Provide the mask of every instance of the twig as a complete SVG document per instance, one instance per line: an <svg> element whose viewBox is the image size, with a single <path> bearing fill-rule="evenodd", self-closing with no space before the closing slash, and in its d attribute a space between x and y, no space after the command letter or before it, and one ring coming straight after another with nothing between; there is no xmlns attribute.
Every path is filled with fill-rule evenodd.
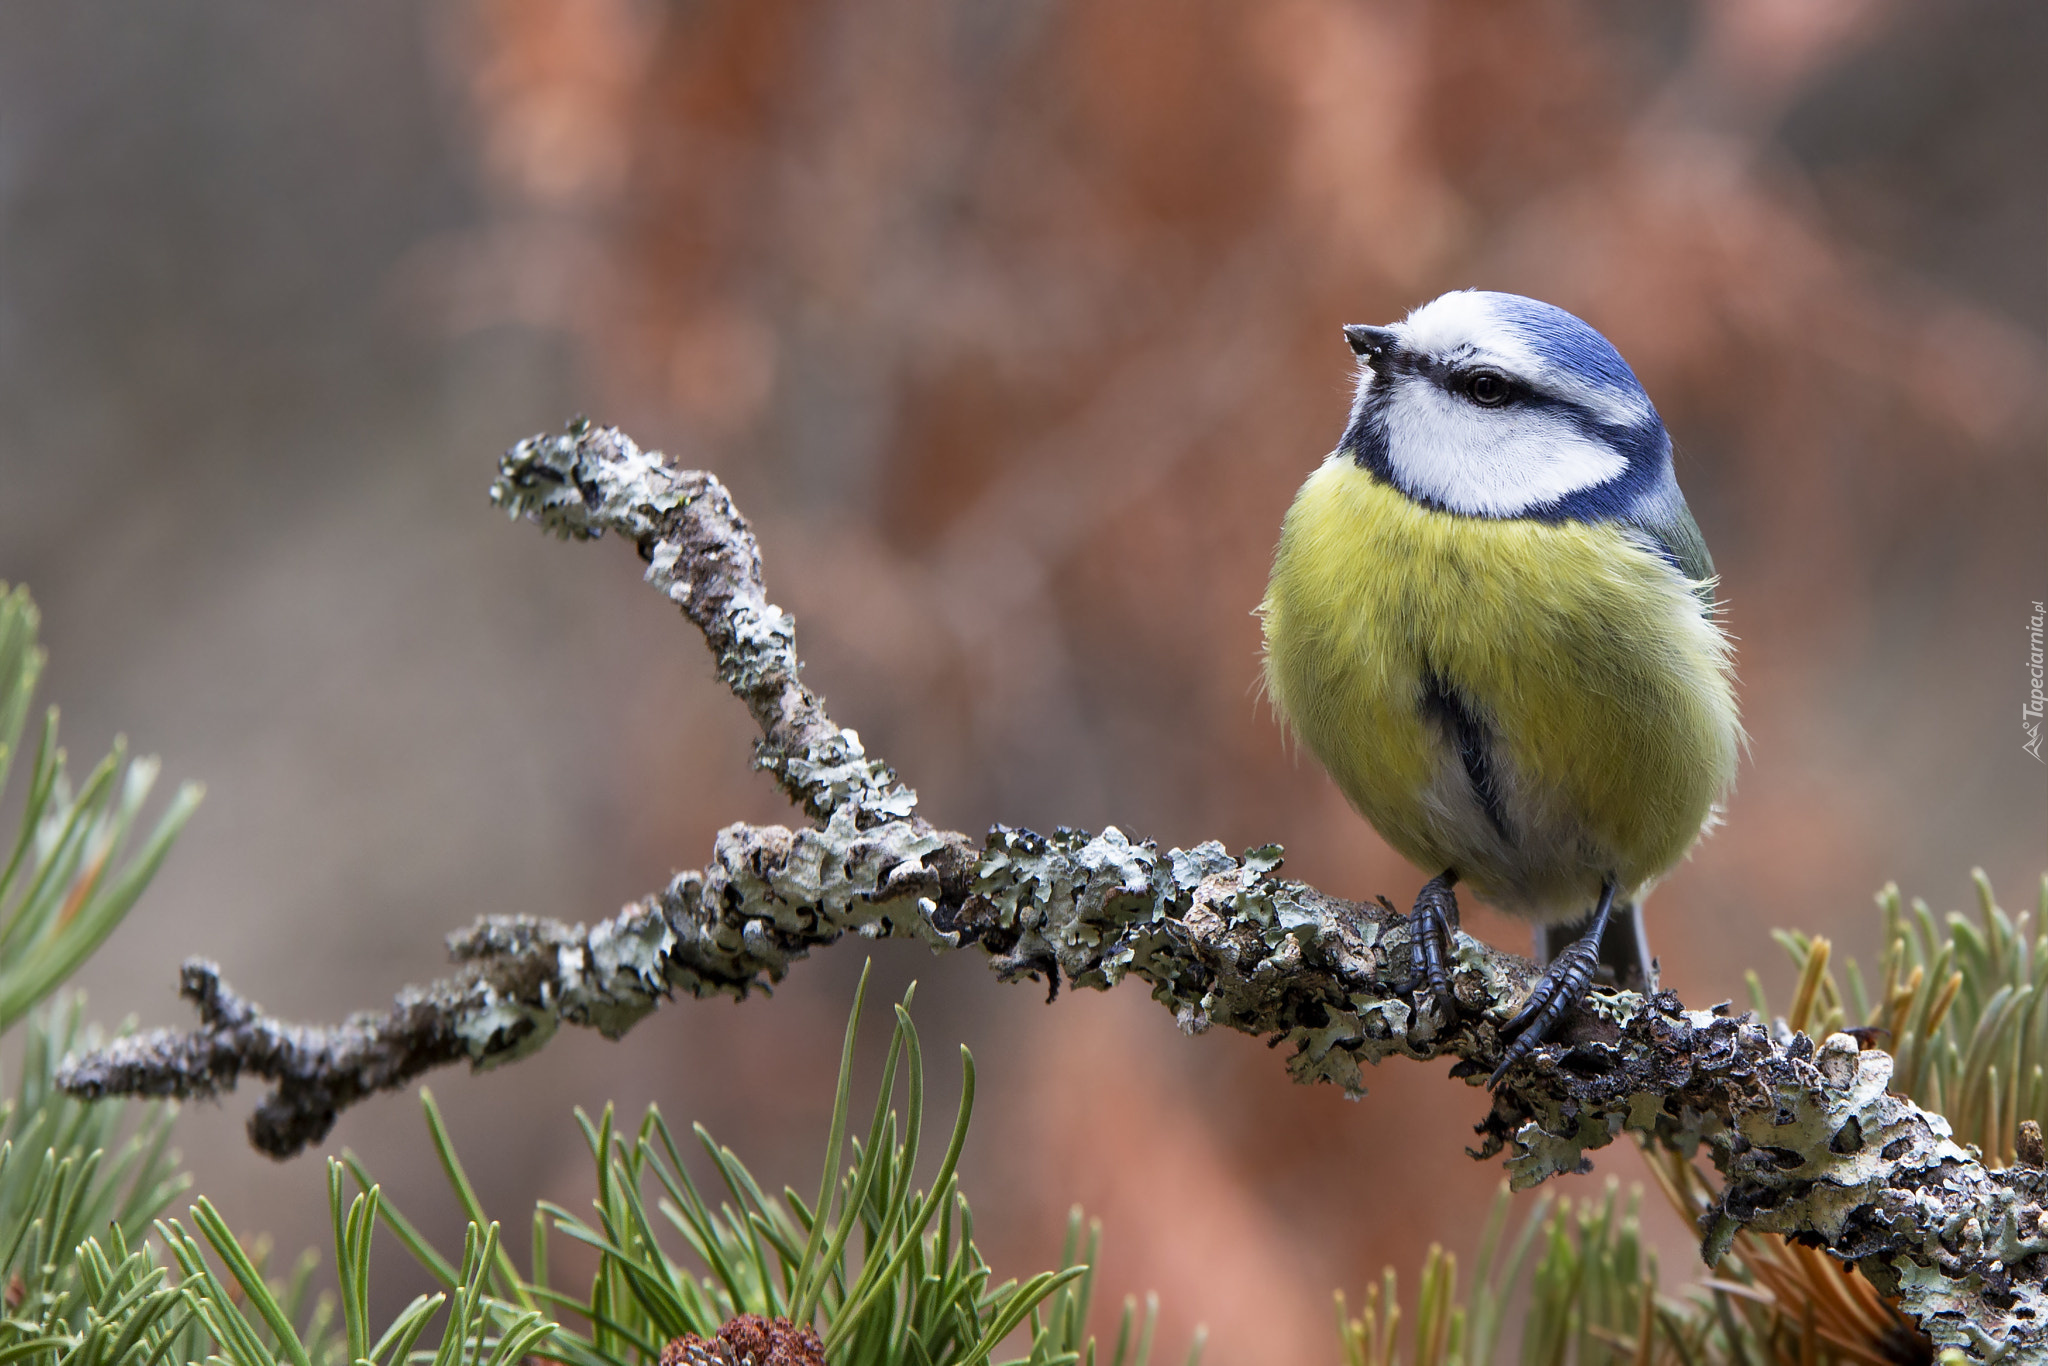
<svg viewBox="0 0 2048 1366"><path fill-rule="evenodd" d="M1451 1073L1477 1084L1499 1057L1498 1022L1527 989L1533 966L1461 934L1456 945L1457 1020L1410 1009L1407 933L1398 915L1280 878L1277 846L1234 857L1216 843L1165 851L1113 829L1042 834L1000 826L981 839L932 826L915 813L916 797L801 685L791 618L766 600L756 540L715 476L672 468L616 431L583 424L519 443L502 459L493 501L569 539L617 533L638 545L649 581L703 630L722 676L762 728L756 759L815 823L806 827L731 825L716 837L711 862L594 926L493 917L450 939L460 973L335 1028L282 1025L232 994L209 963L186 964L182 992L200 1006L200 1028L127 1037L66 1065L59 1082L75 1095L213 1096L249 1071L276 1084L249 1124L253 1143L278 1158L323 1139L341 1108L451 1061L489 1068L536 1051L564 1021L618 1037L672 993L738 995L783 977L792 961L845 935L917 937L939 950L978 945L1000 976L1103 989L1137 976L1191 1035L1217 1024L1290 1045L1291 1075L1362 1093L1361 1067L1392 1055L1457 1058ZM2048 1173L2029 1165L1994 1172L1951 1141L1945 1120L1887 1092L1892 1059L1841 1034L1816 1043L1746 1016L1684 1010L1674 995L1597 994L1564 1037L1510 1071L1482 1125L1480 1158L1504 1152L1516 1187L1587 1167L1586 1153L1627 1131L1687 1154L1705 1145L1727 1184L1703 1224L1709 1262L1744 1228L1795 1235L1854 1263L1944 1345L1984 1362L2048 1348Z"/></svg>

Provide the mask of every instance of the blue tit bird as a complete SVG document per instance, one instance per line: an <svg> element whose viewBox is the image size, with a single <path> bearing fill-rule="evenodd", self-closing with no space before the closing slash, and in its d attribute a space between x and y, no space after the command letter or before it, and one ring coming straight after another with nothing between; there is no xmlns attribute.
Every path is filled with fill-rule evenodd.
<svg viewBox="0 0 2048 1366"><path fill-rule="evenodd" d="M1467 290L1443 295L1390 326L1344 328L1360 368L1348 425L1337 448L1303 484L1285 518L1263 607L1266 686L1280 716L1389 845L1431 875L1410 915L1416 993L1451 1011L1449 937L1457 922L1456 884L1499 909L1535 922L1543 975L1502 1034L1509 1045L1491 1086L1575 1008L1604 966L1621 985L1655 985L1639 917L1643 897L1719 818L1743 742L1733 684L1731 642L1717 624L1713 562L1674 477L1670 440L1653 404L1625 360L1599 332L1563 309L1519 295Z"/></svg>

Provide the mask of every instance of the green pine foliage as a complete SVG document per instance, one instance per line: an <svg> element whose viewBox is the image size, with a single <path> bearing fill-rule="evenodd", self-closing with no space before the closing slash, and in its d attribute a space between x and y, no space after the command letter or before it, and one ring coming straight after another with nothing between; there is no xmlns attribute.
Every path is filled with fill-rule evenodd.
<svg viewBox="0 0 2048 1366"><path fill-rule="evenodd" d="M1930 1345L1861 1281L1824 1254L1774 1238L1742 1236L1711 1275L1670 1296L1660 1287L1656 1258L1641 1245L1636 1192L1624 1201L1611 1180L1603 1196L1584 1200L1537 1198L1504 1257L1499 1251L1511 1201L1503 1187L1481 1244L1471 1298L1458 1299L1456 1257L1437 1246L1429 1250L1412 1313L1404 1310L1391 1268L1354 1318L1338 1296L1338 1319L1346 1366L1907 1366L1935 1361ZM1701 1208L1706 1184L1679 1158L1659 1178L1688 1183L1679 1208L1689 1218ZM1517 1308L1522 1321L1518 1347L1504 1346L1500 1325Z"/></svg>
<svg viewBox="0 0 2048 1366"><path fill-rule="evenodd" d="M6 1315L0 1318L0 1360L129 1361L147 1333L165 1334L177 1297L144 1253L133 1251L149 1233L153 1218L186 1186L168 1144L171 1115L167 1107L153 1107L124 1139L127 1106L73 1102L51 1084L57 1060L84 1037L75 998L26 1022L20 1078L0 1129L0 1275Z"/></svg>
<svg viewBox="0 0 2048 1366"><path fill-rule="evenodd" d="M191 1211L198 1238L175 1220L159 1221L157 1231L180 1271L179 1291L198 1331L188 1335L184 1353L155 1359L218 1362L231 1366L400 1366L408 1362L431 1362L433 1366L511 1366L532 1356L545 1356L556 1327L540 1312L494 1313L486 1282L497 1251L497 1226L468 1226L461 1265L447 1292L419 1296L373 1338L369 1315L369 1259L373 1232L382 1207L380 1190L372 1186L344 1207L345 1169L330 1159L328 1173L340 1296L340 1323L335 1322L335 1297L308 1294L315 1258L302 1258L294 1275L282 1286L266 1276L261 1258L246 1250L208 1200L200 1199ZM441 1330L431 1353L418 1345L438 1319ZM107 1366L142 1366L150 1357L111 1358Z"/></svg>
<svg viewBox="0 0 2048 1366"><path fill-rule="evenodd" d="M135 825L159 770L155 758L128 760L123 739L75 786L57 739L57 708L46 710L28 770L17 832L0 873L0 1032L9 1029L75 972L132 907L197 804L201 790L191 783L181 787L139 848L129 849ZM0 794L8 789L46 655L35 639L40 616L24 589L0 587Z"/></svg>
<svg viewBox="0 0 2048 1366"><path fill-rule="evenodd" d="M742 1313L818 1327L827 1358L838 1366L983 1366L1005 1350L1016 1366L1147 1366L1156 1326L1156 1303L1126 1300L1116 1341L1099 1345L1087 1332L1098 1230L1073 1213L1061 1267L1000 1284L973 1241L973 1217L956 1172L971 1120L976 1082L971 1054L961 1049L962 1097L930 1184L920 1189L916 1173L925 1131L924 1059L908 996L900 1004L864 1138L849 1138L853 1060L866 991L865 972L847 1028L822 1174L814 1200L786 1187L779 1197L767 1194L738 1156L697 1125L692 1135L716 1186L701 1186L665 1118L653 1107L633 1130L620 1132L609 1109L600 1117L576 1116L594 1163L596 1194L589 1217L543 1202L534 1211L531 1265L523 1272L502 1248L489 1260L486 1314L504 1332L518 1315L546 1311L562 1318L544 1354L569 1366L636 1366L659 1359L664 1344L687 1335L705 1338ZM424 1097L429 1133L473 1228L490 1226L431 1096ZM557 1235L596 1250L599 1265L587 1289L555 1283L548 1250ZM398 1212L385 1206L381 1217L400 1241L442 1285L456 1285L456 1269ZM359 1185L370 1189L370 1175L350 1158Z"/></svg>
<svg viewBox="0 0 2048 1366"><path fill-rule="evenodd" d="M54 1088L58 1060L91 1039L75 997L37 1013L131 909L199 799L196 786L182 787L137 846L132 838L158 769L154 759L129 760L121 741L82 781L74 782L58 740L56 708L46 710L25 773L17 762L46 654L37 642L38 613L24 589L0 587L0 799L19 810L0 870L0 1033L16 1036L22 1052L14 1095L0 1110L0 1360L133 1363L180 1334L190 1312L142 1245L156 1216L186 1185L169 1148L169 1108L81 1104Z"/></svg>
<svg viewBox="0 0 2048 1366"><path fill-rule="evenodd" d="M1655 1332L1657 1260L1641 1246L1636 1194L1622 1203L1617 1183L1610 1181L1602 1198L1577 1201L1540 1194L1512 1240L1502 1245L1513 1201L1503 1184L1479 1243L1470 1300L1460 1301L1456 1255L1433 1245L1421 1275L1412 1333L1402 1333L1404 1313L1393 1268L1384 1271L1381 1285L1369 1289L1360 1315L1351 1317L1340 1291L1336 1311L1346 1366L1488 1366L1513 1361L1528 1366L1601 1366L1638 1361L1638 1343ZM1512 1302L1520 1299L1525 1314L1518 1355L1503 1355L1499 1339Z"/></svg>
<svg viewBox="0 0 2048 1366"><path fill-rule="evenodd" d="M2036 909L2012 916L2000 907L1987 876L1979 869L1972 872L1977 904L1975 917L1955 911L1939 918L1921 898L1905 904L1895 884L1878 894L1885 935L1878 991L1873 997L1853 959L1846 966L1846 993L1832 970L1830 941L1793 930L1777 935L1800 975L1787 1026L1819 1036L1851 1025L1872 1028L1897 1061L1891 1089L1948 1118L1958 1142L1976 1145L1991 1166L2014 1162L2020 1122L2031 1120L2048 1129L2048 932L2048 876L2043 877ZM1758 1012L1768 1015L1760 984L1751 973L1751 994Z"/></svg>
<svg viewBox="0 0 2048 1366"><path fill-rule="evenodd" d="M172 1107L76 1102L53 1085L59 1060L93 1041L75 997L38 1012L131 910L200 799L197 785L183 785L140 839L138 823L159 769L155 759L129 759L122 741L81 780L74 781L57 738L57 709L45 711L22 783L9 790L46 652L37 644L38 613L24 590L0 588L0 794L20 809L0 873L0 1033L17 1036L22 1056L14 1096L0 1107L0 1362L8 1366L139 1366L204 1361L246 1366L335 1366L360 1361L389 1366L408 1360L448 1296L422 1298L373 1340L366 1321L368 1236L379 1200L372 1190L341 1211L341 1169L330 1173L345 1299L342 1325L333 1324L334 1297L311 1294L314 1259L304 1257L286 1282L273 1282L204 1198L190 1212L198 1237L162 1214L188 1184L169 1145ZM553 1330L539 1315L486 1320L481 1277L496 1235L472 1228L469 1253L433 1359L435 1366L504 1366L527 1355Z"/></svg>

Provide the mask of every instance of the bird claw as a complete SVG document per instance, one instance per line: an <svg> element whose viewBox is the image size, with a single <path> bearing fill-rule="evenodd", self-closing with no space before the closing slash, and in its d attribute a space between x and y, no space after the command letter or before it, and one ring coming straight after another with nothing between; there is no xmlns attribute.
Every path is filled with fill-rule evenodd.
<svg viewBox="0 0 2048 1366"><path fill-rule="evenodd" d="M1420 1011L1425 994L1429 1004L1441 1018L1450 1019L1458 1005L1451 983L1451 936L1460 919L1453 887L1457 877L1448 871L1424 884L1407 919L1410 935L1412 969L1410 977L1398 990L1410 996L1412 1005Z"/></svg>
<svg viewBox="0 0 2048 1366"><path fill-rule="evenodd" d="M1508 1044L1487 1083L1489 1090L1495 1088L1510 1068L1543 1044L1565 1015L1585 1000L1599 966L1600 948L1612 910L1615 888L1611 881L1603 885L1599 907L1587 932L1550 963L1519 1010L1499 1031Z"/></svg>

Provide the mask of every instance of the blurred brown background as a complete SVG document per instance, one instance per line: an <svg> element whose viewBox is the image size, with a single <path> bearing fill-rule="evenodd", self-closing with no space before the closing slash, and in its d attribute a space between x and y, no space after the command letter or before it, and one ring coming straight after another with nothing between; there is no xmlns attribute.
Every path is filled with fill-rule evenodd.
<svg viewBox="0 0 2048 1366"><path fill-rule="evenodd" d="M1255 703L1256 604L1282 509L1341 428L1351 364L1338 332L1467 284L1539 295L1586 316L1631 358L1679 443L1679 474L1722 568L1754 747L1727 824L1651 903L1667 980L1696 1005L1741 994L1745 966L1786 994L1770 927L1796 923L1875 956L1871 892L1888 878L1952 907L1981 863L2016 910L2048 863L2045 771L2020 751L2028 602L2048 594L2043 384L2048 196L2040 73L2048 10L2028 0L1356 3L487 0L284 7L230 0L160 7L36 0L0 7L0 573L38 596L74 756L123 730L211 794L152 895L84 975L100 1016L179 1024L174 964L197 951L283 1014L330 1020L440 970L440 935L486 911L597 917L701 858L724 822L785 819L698 641L618 545L562 546L500 519L482 498L499 449L582 410L726 477L761 531L774 593L796 614L813 684L950 826L1114 824L1162 843L1284 841L1294 874L1341 892L1409 897L1422 876L1388 853ZM965 1175L999 1273L1047 1265L1073 1199L1107 1220L1107 1297L1157 1287L1171 1346L1206 1319L1215 1361L1335 1360L1327 1297L1441 1241L1468 1252L1499 1173L1461 1155L1482 1098L1426 1067L1387 1067L1363 1103L1293 1086L1258 1040L1182 1037L1138 989L1060 1000L995 984L976 957L876 950L885 992L916 978L929 1055L974 1046L985 1096ZM619 1044L568 1036L522 1067L435 1082L486 1199L516 1232L537 1195L582 1205L589 1179L568 1108L616 1101L707 1123L775 1184L813 1182L837 1034L864 949L848 944L805 964L771 1000L674 1005ZM294 1248L326 1239L316 1160L275 1167L241 1146L248 1095L184 1119L183 1149L235 1222ZM460 1241L410 1097L363 1106L336 1131L443 1240ZM1667 1279L1691 1275L1689 1232L1658 1214ZM393 1306L420 1283L393 1247L378 1292ZM1467 925L1508 945L1523 931L1480 912Z"/></svg>

